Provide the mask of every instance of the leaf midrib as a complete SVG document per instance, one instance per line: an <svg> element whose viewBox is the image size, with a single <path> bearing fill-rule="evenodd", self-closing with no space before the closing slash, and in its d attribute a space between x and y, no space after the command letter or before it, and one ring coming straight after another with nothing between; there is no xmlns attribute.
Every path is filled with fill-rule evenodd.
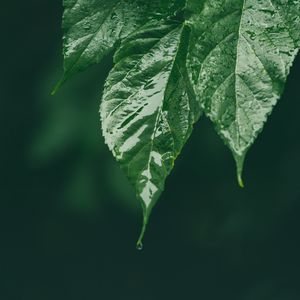
<svg viewBox="0 0 300 300"><path fill-rule="evenodd" d="M239 112L238 114L239 108L237 96L237 80L239 60L239 55L240 41L242 36L241 29L242 21L245 9L245 6L246 0L243 0L243 3L241 11L241 15L239 24L238 29L238 35L236 51L236 62L234 74L235 74L235 118L239 134L237 136L239 146L240 144L240 135L241 137L240 131L241 133L240 123Z"/></svg>
<svg viewBox="0 0 300 300"><path fill-rule="evenodd" d="M145 170L150 171L151 154L153 150L155 135L157 131L157 127L159 118L162 111L163 104L165 99L165 94L162 100L160 105L157 110L156 114L156 118L152 135L150 141L149 140L150 145L150 149L147 163L145 167L138 177L136 181L136 185L140 182L142 174ZM170 70L170 74L167 81L165 90L167 89L174 65L177 58L180 46L182 35L183 30L184 28L184 24L181 25L181 30L178 42L178 45L176 53L174 56L174 58L171 63L170 61L171 66ZM172 131L170 131L172 135L173 143L173 147L175 147L175 141L173 136ZM144 202L144 200L142 201L146 204L146 209L148 209L147 203ZM150 201L149 205L153 205ZM175 149L173 149L173 152L175 152ZM177 29L176 27L173 31Z"/></svg>

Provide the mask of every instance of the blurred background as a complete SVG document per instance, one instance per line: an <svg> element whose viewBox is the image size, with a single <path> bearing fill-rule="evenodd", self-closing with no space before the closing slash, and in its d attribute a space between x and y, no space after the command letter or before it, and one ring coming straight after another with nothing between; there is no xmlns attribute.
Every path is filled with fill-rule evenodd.
<svg viewBox="0 0 300 300"><path fill-rule="evenodd" d="M202 299L207 300L300 300L299 256L300 244L300 135L300 91L300 56L296 62L287 83L285 93L248 156L245 169L246 188L242 190L237 186L233 159L206 119L200 121L167 182L166 190L154 210L144 243L144 251L136 251L135 244L141 226L141 211L133 190L106 147L101 136L98 110L103 84L112 63L111 56L99 65L75 77L65 85L55 97L50 97L50 91L62 74L61 35L60 27L62 10L61 0L30 0L26 1L5 1L1 6L1 21L0 140L0 300L75 300L79 299L130 300Z"/></svg>

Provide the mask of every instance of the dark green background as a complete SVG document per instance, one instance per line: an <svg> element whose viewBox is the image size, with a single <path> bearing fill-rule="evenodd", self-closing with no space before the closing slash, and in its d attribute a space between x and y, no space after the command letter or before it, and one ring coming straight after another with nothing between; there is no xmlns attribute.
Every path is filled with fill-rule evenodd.
<svg viewBox="0 0 300 300"><path fill-rule="evenodd" d="M207 120L203 119L196 127L192 136L167 183L166 189L152 216L143 251L136 251L135 244L141 221L141 212L132 189L110 154L101 137L98 110L103 83L111 64L111 56L102 64L68 82L54 98L48 95L61 74L62 68L60 20L62 11L60 0L30 0L26 1L6 1L1 4L1 64L0 95L1 99L0 198L0 300L75 300L79 299L130 300L202 299L207 300L300 300L299 254L300 244L300 154L300 91L300 56L293 68L283 97L249 155L246 163L245 176L246 187L243 191L237 187L233 160Z"/></svg>

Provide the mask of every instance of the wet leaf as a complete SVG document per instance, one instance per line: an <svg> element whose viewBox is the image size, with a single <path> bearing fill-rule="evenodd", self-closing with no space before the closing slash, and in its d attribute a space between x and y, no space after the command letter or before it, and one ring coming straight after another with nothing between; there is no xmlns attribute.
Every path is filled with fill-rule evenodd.
<svg viewBox="0 0 300 300"><path fill-rule="evenodd" d="M169 24L152 22L124 41L115 56L115 66L108 77L101 107L102 127L106 142L123 169L134 186L138 197L141 201L144 214L144 227L140 238L142 238L151 210L164 188L165 180L173 167L176 158L190 135L193 125L199 116L199 108L190 86L185 66L185 61L189 36L189 31L184 25L173 22Z"/></svg>
<svg viewBox="0 0 300 300"><path fill-rule="evenodd" d="M134 31L151 19L161 19L174 14L179 7L181 1L173 1L169 0L161 2L160 0L145 1L141 0L79 0L64 0L64 5L65 9L63 17L64 45L64 75L53 91L54 94L59 88L68 78L77 73L84 70L93 65L98 63L117 46L120 41Z"/></svg>
<svg viewBox="0 0 300 300"><path fill-rule="evenodd" d="M213 122L217 131L232 151L237 163L238 175L240 185L243 185L241 176L245 155L257 137L277 101L281 95L291 66L300 46L300 1L278 0L266 0L262 1L252 0L210 0L205 2L192 17L189 23L193 32L187 64L195 91L205 113Z"/></svg>
<svg viewBox="0 0 300 300"><path fill-rule="evenodd" d="M163 0L64 0L65 10L63 21L65 74L55 90L69 77L101 61L105 55L115 50L114 67L106 82L101 109L102 129L106 142L133 185L142 204L144 215L144 224L139 243L139 248L152 209L164 188L165 182L178 156L191 133L193 125L198 119L202 110L211 119L219 134L232 151L237 164L238 180L242 187L242 172L245 155L257 137L273 108L283 92L284 86L291 66L300 46L300 0Z"/></svg>

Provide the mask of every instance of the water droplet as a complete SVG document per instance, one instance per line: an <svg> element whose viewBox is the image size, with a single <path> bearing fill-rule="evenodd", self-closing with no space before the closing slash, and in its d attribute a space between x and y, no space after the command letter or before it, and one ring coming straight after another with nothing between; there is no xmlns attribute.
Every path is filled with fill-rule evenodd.
<svg viewBox="0 0 300 300"><path fill-rule="evenodd" d="M143 250L143 244L140 242L138 242L136 246L136 249L140 251Z"/></svg>

